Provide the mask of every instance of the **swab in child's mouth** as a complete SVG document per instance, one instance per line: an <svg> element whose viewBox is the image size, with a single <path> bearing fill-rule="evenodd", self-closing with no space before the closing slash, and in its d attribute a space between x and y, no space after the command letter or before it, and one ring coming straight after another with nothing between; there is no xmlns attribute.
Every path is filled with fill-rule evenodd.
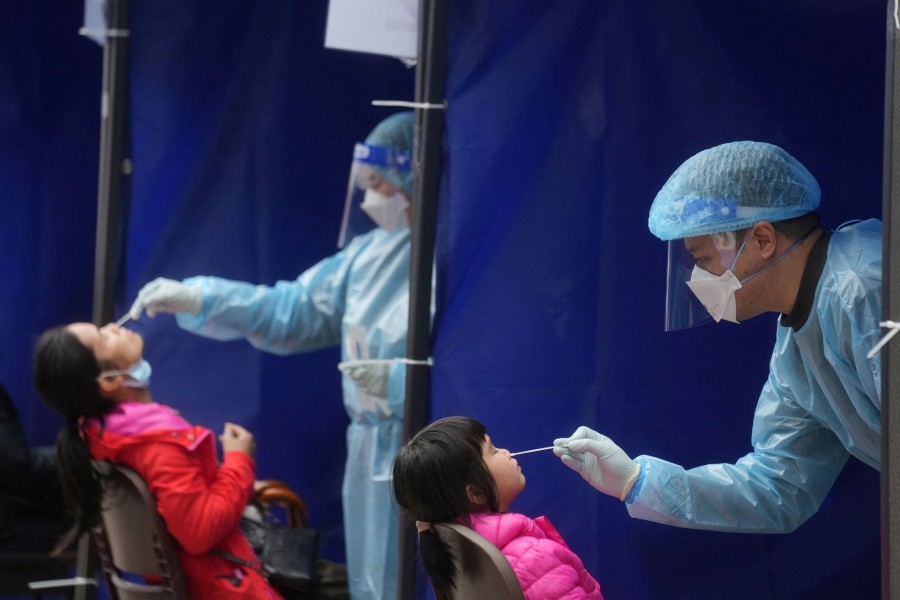
<svg viewBox="0 0 900 600"><path fill-rule="evenodd" d="M512 453L511 452L510 456L514 456L536 452L550 450L557 446L548 446L550 447L545 447L528 450ZM560 447L568 448L565 445Z"/></svg>

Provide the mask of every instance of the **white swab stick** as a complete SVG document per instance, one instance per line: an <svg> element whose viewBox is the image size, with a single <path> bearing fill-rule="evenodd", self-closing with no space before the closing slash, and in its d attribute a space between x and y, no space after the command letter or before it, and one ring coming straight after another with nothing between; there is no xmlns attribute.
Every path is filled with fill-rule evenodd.
<svg viewBox="0 0 900 600"><path fill-rule="evenodd" d="M510 456L514 456L536 452L550 450L551 450L556 446L548 446L550 447L545 447L528 450L512 453L511 452ZM561 447L566 447L565 445Z"/></svg>
<svg viewBox="0 0 900 600"><path fill-rule="evenodd" d="M115 323L117 327L121 327L129 320L131 319L130 314L127 314L121 318Z"/></svg>

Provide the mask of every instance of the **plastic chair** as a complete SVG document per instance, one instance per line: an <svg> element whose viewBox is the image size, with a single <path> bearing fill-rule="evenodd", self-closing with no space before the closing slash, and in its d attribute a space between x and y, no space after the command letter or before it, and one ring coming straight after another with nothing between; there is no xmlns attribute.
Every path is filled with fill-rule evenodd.
<svg viewBox="0 0 900 600"><path fill-rule="evenodd" d="M100 526L92 532L99 556L102 571L113 600L185 600L189 598L176 546L157 510L155 499L140 476L128 467L95 460L94 465L104 474L113 475L105 482L104 505Z"/></svg>
<svg viewBox="0 0 900 600"><path fill-rule="evenodd" d="M497 547L470 528L456 523L434 523L433 529L441 539L450 545L454 552L457 569L456 587L451 596L455 600L524 600L524 594L510 564Z"/></svg>

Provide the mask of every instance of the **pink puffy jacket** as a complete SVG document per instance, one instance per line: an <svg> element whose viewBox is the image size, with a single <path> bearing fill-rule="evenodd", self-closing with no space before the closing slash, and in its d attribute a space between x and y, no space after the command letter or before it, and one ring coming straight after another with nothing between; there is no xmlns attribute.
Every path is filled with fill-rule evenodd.
<svg viewBox="0 0 900 600"><path fill-rule="evenodd" d="M519 513L474 513L470 515L473 530L497 546L510 563L528 600L579 600L583 599L603 600L598 582L586 571L580 558L570 550L565 542L546 517L539 517L533 520Z"/></svg>

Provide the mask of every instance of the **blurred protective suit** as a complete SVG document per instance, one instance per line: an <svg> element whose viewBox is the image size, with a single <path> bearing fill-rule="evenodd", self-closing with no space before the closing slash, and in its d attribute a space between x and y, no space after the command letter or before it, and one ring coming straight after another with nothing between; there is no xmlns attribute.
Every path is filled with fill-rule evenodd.
<svg viewBox="0 0 900 600"><path fill-rule="evenodd" d="M406 353L409 284L410 230L403 226L390 231L378 227L352 238L343 249L303 272L294 281L278 281L272 287L203 276L187 278L166 298L158 297L155 302L138 299L150 314L154 311L176 312L179 327L220 341L244 338L256 348L281 355L341 345L342 362L403 358ZM351 596L355 599L393 599L397 597L398 547L398 513L389 490L392 461L400 446L404 412L405 364L387 363L341 369L344 404L351 421L347 433L348 454L342 489L346 552ZM402 112L382 121L366 139L365 147L402 153L408 166L413 143L413 112ZM407 195L412 193L412 171L376 166L378 174Z"/></svg>

